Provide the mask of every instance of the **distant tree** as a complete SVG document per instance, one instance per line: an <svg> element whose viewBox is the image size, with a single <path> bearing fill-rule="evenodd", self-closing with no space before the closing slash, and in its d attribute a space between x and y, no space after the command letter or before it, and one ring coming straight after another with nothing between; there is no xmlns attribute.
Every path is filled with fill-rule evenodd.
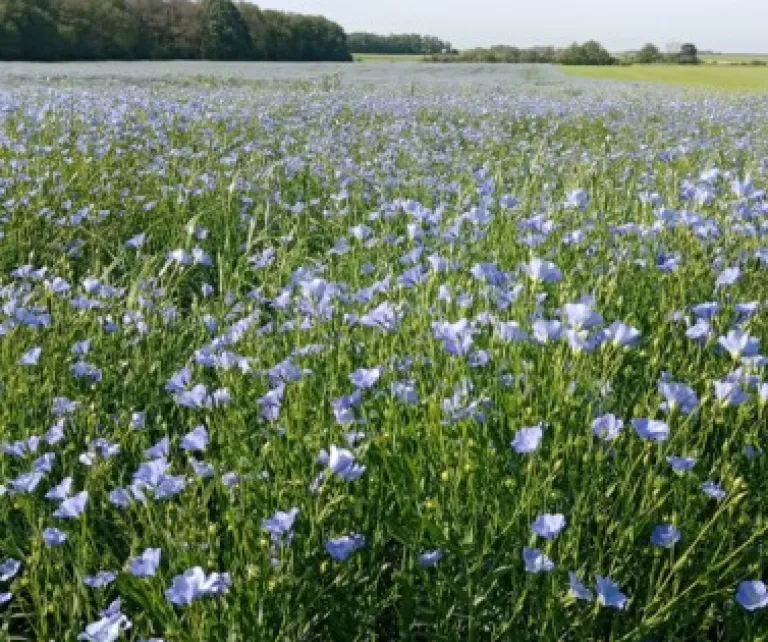
<svg viewBox="0 0 768 642"><path fill-rule="evenodd" d="M17 7L9 6L10 3L6 1L0 4L0 56L4 60L16 60L23 59L22 52L22 39L21 30L13 10Z"/></svg>
<svg viewBox="0 0 768 642"><path fill-rule="evenodd" d="M444 54L434 54L428 59L438 62L453 62L490 63L554 63L560 61L560 55L564 53L551 46L536 46L528 48L521 48L505 45L495 45L488 48L477 48L458 52L450 50ZM583 52L580 45L575 45L578 53L578 60L583 60ZM585 64L582 62L574 62L571 64Z"/></svg>
<svg viewBox="0 0 768 642"><path fill-rule="evenodd" d="M610 54L599 42L592 40L585 42L582 46L585 60L584 64L591 65L613 65L616 61Z"/></svg>
<svg viewBox="0 0 768 642"><path fill-rule="evenodd" d="M416 34L399 34L381 35L364 32L354 32L347 36L349 51L353 53L376 54L398 54L427 55L447 53L453 49L451 43L432 36L427 36Z"/></svg>
<svg viewBox="0 0 768 642"><path fill-rule="evenodd" d="M584 64L583 59L583 51L581 47L578 43L575 42L570 45L560 52L559 59L559 63L566 65L580 65Z"/></svg>
<svg viewBox="0 0 768 642"><path fill-rule="evenodd" d="M62 58L70 60L117 60L134 58L139 38L138 23L124 0L57 0L57 25L62 53Z"/></svg>
<svg viewBox="0 0 768 642"><path fill-rule="evenodd" d="M59 41L56 22L50 0L0 0L0 55L3 59L40 61L57 59L60 52Z"/></svg>
<svg viewBox="0 0 768 642"><path fill-rule="evenodd" d="M310 16L315 24L315 34L318 39L319 46L315 51L315 56L314 60L326 60L342 62L353 60L348 47L347 35L340 25L321 16Z"/></svg>
<svg viewBox="0 0 768 642"><path fill-rule="evenodd" d="M662 59L662 55L660 49L655 45L651 43L647 43L634 55L634 61L643 64L651 64L660 62Z"/></svg>
<svg viewBox="0 0 768 642"><path fill-rule="evenodd" d="M204 59L215 60L247 60L251 58L253 46L247 24L235 5L229 0L203 0L201 4L202 23L201 54Z"/></svg>
<svg viewBox="0 0 768 642"><path fill-rule="evenodd" d="M267 60L314 61L351 61L345 32L339 25L322 17L302 15L269 10L262 11L265 25L264 34L264 44Z"/></svg>
<svg viewBox="0 0 768 642"><path fill-rule="evenodd" d="M137 24L138 35L136 39L135 56L141 59L163 59L179 57L173 32L173 26L175 22L174 5L163 0L128 0L128 6Z"/></svg>
<svg viewBox="0 0 768 642"><path fill-rule="evenodd" d="M200 4L183 0L170 0L169 4L171 8L172 21L171 25L172 41L175 53L174 58L185 59L200 58L202 49L203 21Z"/></svg>
<svg viewBox="0 0 768 642"><path fill-rule="evenodd" d="M289 14L283 12L270 10L264 10L262 13L265 22L264 33L264 45L267 59L275 61L278 60L294 60L293 56L296 48L292 41L293 33L290 24L290 18Z"/></svg>
<svg viewBox="0 0 768 642"><path fill-rule="evenodd" d="M251 37L252 45L252 60L264 60L266 57L266 23L263 12L257 5L247 2L240 2L237 6L248 28Z"/></svg>
<svg viewBox="0 0 768 642"><path fill-rule="evenodd" d="M678 58L679 64L698 64L700 61L698 57L698 51L696 45L691 43L686 43L681 46Z"/></svg>
<svg viewBox="0 0 768 642"><path fill-rule="evenodd" d="M558 61L562 64L567 65L612 65L616 63L616 59L612 57L608 51L597 41L588 41L582 44L574 43L560 52Z"/></svg>

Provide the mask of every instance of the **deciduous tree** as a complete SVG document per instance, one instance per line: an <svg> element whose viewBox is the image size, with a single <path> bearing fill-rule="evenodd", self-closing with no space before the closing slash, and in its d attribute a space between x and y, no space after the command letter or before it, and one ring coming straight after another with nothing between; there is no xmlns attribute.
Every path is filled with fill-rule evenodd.
<svg viewBox="0 0 768 642"><path fill-rule="evenodd" d="M201 4L202 24L201 52L203 58L211 60L247 60L251 58L253 45L247 24L235 5L229 0L204 0Z"/></svg>

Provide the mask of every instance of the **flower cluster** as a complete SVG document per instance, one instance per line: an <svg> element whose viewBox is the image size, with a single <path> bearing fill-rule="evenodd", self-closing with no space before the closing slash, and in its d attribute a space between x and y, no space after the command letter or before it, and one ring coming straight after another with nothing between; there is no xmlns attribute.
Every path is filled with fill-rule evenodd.
<svg viewBox="0 0 768 642"><path fill-rule="evenodd" d="M301 86L163 82L29 86L0 91L0 624L12 639L184 639L476 639L601 638L708 639L722 629L738 640L760 632L757 611L768 606L761 561L768 528L764 453L768 412L768 229L766 107L762 100L664 93L586 84L536 85L518 76L515 89L474 83L471 90Z"/></svg>

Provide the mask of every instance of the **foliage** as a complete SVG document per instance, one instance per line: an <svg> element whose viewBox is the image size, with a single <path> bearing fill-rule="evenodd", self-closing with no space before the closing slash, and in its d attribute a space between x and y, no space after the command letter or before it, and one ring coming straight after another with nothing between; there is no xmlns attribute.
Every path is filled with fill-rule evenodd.
<svg viewBox="0 0 768 642"><path fill-rule="evenodd" d="M661 62L663 58L660 49L655 45L651 43L646 43L634 56L634 62L645 64L651 64Z"/></svg>
<svg viewBox="0 0 768 642"><path fill-rule="evenodd" d="M595 41L588 41L582 44L574 43L559 53L557 59L561 64L568 65L578 65L599 66L612 65L616 63L616 59L599 43Z"/></svg>
<svg viewBox="0 0 768 642"><path fill-rule="evenodd" d="M315 61L325 60L332 61L347 61L352 59L348 49L346 34L340 26L324 18L269 10L264 10L262 14L265 21L263 35L268 60Z"/></svg>
<svg viewBox="0 0 768 642"><path fill-rule="evenodd" d="M560 49L550 46L542 46L527 48L500 45L487 48L479 48L463 51L457 54L445 55L433 55L429 59L436 62L502 63L559 63L569 65L616 65L616 60L605 49L601 44L595 41L589 41L582 44L575 43L564 49Z"/></svg>
<svg viewBox="0 0 768 642"><path fill-rule="evenodd" d="M248 3L233 4L230 0L205 0L199 4L190 0L0 0L0 60L68 60L193 59L208 58L216 60L316 60L351 61L343 28L321 16L304 16L273 11L263 12L255 5Z"/></svg>
<svg viewBox="0 0 768 642"><path fill-rule="evenodd" d="M184 1L152 0L130 0L128 5L137 24L137 35L134 52L137 59L192 59L201 57L202 17L199 4Z"/></svg>
<svg viewBox="0 0 768 642"><path fill-rule="evenodd" d="M699 62L697 47L691 43L682 44L678 58L679 64L698 64Z"/></svg>
<svg viewBox="0 0 768 642"><path fill-rule="evenodd" d="M266 40L265 35L267 27L266 19L261 9L255 4L248 2L240 2L237 7L246 25L250 35L251 41L251 60L263 60L267 59Z"/></svg>
<svg viewBox="0 0 768 642"><path fill-rule="evenodd" d="M59 40L57 50L61 59L99 60L103 59L116 60L133 58L138 35L139 24L123 0L52 0L52 13L58 26ZM46 51L41 49L40 57L46 56Z"/></svg>
<svg viewBox="0 0 768 642"><path fill-rule="evenodd" d="M32 60L36 61L44 59L46 51L51 51L56 55L58 49L57 26L50 13L50 0L0 0L0 59L11 60Z"/></svg>
<svg viewBox="0 0 768 642"><path fill-rule="evenodd" d="M352 32L347 37L350 52L364 54L399 54L426 55L450 53L454 50L451 43L435 37L416 34L400 34L380 35L364 32Z"/></svg>
<svg viewBox="0 0 768 642"><path fill-rule="evenodd" d="M202 21L201 48L202 58L212 60L248 60L253 58L253 45L248 26L240 13L231 0L202 0L201 7Z"/></svg>
<svg viewBox="0 0 768 642"><path fill-rule="evenodd" d="M476 48L446 55L433 55L428 59L438 62L498 63L553 63L557 61L557 48L546 46L524 48L502 45L496 45L488 48Z"/></svg>
<svg viewBox="0 0 768 642"><path fill-rule="evenodd" d="M434 62L479 63L557 63L570 66L599 66L628 65L633 63L648 64L658 63L675 64L693 64L699 62L695 45L691 44L684 45L680 53L662 54L656 45L649 43L633 55L627 55L617 58L611 55L599 42L592 40L581 44L575 43L563 49L550 46L541 46L528 48L500 45L484 48L478 48L445 54L433 54L426 59Z"/></svg>

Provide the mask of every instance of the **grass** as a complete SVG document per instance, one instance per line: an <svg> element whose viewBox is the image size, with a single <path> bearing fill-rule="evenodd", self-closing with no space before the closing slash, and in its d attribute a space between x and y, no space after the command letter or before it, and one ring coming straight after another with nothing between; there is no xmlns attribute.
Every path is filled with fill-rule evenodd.
<svg viewBox="0 0 768 642"><path fill-rule="evenodd" d="M702 65L696 66L678 65L631 65L633 66L593 67L561 66L563 72L570 75L595 79L616 80L628 82L653 82L686 87L732 91L768 91L768 67L753 67Z"/></svg>
<svg viewBox="0 0 768 642"><path fill-rule="evenodd" d="M721 54L699 56L703 61L709 63L727 64L740 63L746 63L754 61L768 62L768 54L745 54L735 53L731 54L727 53Z"/></svg>
<svg viewBox="0 0 768 642"><path fill-rule="evenodd" d="M398 55L392 54L354 54L353 57L356 62L377 63L392 63L415 62L419 62L425 59L423 55L402 54Z"/></svg>
<svg viewBox="0 0 768 642"><path fill-rule="evenodd" d="M763 99L616 90L609 84L538 88L524 84L462 87L440 89L307 84L301 88L179 84L20 85L6 95L2 118L0 258L0 640L74 642L89 622L84 640L115 640L130 619L122 640L161 638L169 642L262 641L754 640L768 631L768 612L747 612L733 600L741 581L764 579L768 562L768 479L766 366L752 354L768 346L768 247L764 199L768 117ZM73 493L89 493L82 511L63 515L49 491L70 476ZM596 597L597 575L616 584L593 601L576 600L569 571ZM563 514L563 532L536 532L531 525L545 513ZM227 575L201 585L181 575L196 568ZM651 543L661 524L673 524L681 539ZM113 581L94 588L83 581L99 571L113 571ZM135 564L146 549L161 549L159 565ZM669 465L674 455L695 459L685 472ZM644 433L645 417L660 421L656 440ZM47 527L66 535L57 545Z"/></svg>

